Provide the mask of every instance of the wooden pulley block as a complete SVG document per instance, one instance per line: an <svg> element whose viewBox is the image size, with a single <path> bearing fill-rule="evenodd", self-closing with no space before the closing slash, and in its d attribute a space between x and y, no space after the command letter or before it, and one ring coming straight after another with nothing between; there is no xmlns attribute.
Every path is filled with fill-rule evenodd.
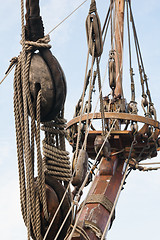
<svg viewBox="0 0 160 240"><path fill-rule="evenodd" d="M74 155L73 157L72 170L74 174L73 180L72 183L73 186L78 186L79 188L82 184L86 176L88 167L88 155L86 151L81 149L79 152L77 159L76 160Z"/></svg>
<svg viewBox="0 0 160 240"><path fill-rule="evenodd" d="M49 218L47 222L46 219L45 219L43 211L41 213L41 229L42 235L44 238L45 232L46 232L51 221L59 205L59 200L56 193L50 186L46 184L46 191L47 203L47 207L49 215ZM47 240L51 239L56 236L57 230L58 232L59 227L58 227L59 225L62 221L62 215L61 211L59 211L56 217L52 227L51 228L48 235Z"/></svg>
<svg viewBox="0 0 160 240"><path fill-rule="evenodd" d="M112 50L110 51L109 62L108 66L109 70L109 81L110 87L112 90L116 88L116 70L115 55L114 50Z"/></svg>
<svg viewBox="0 0 160 240"><path fill-rule="evenodd" d="M53 120L56 116L61 110L63 108L66 96L66 83L64 74L62 69L56 58L53 56L49 49L42 49L38 54L34 53L32 56L31 61L29 73L29 79L30 89L32 100L33 105L35 112L35 116L36 114L36 103L39 90L41 90L41 121L44 122Z"/></svg>
<svg viewBox="0 0 160 240"><path fill-rule="evenodd" d="M105 139L106 137L105 136L97 135L95 139L94 144L95 151L98 155L99 150L100 152L99 156L102 157L102 156L106 158L110 157L111 149L110 144L107 139L106 142ZM105 141L105 143L103 142ZM103 144L103 148L102 146Z"/></svg>
<svg viewBox="0 0 160 240"><path fill-rule="evenodd" d="M45 186L46 188L47 208L48 209L49 217L48 221L45 219L43 211L41 209L41 233L44 238L44 236L56 211L58 207L65 192L65 188L63 187L61 183L52 176L48 175L46 175L46 182ZM71 205L69 194L67 193L62 205L50 229L47 236L46 240L53 240L55 237L65 217L68 212ZM58 238L58 240L64 239L65 236L70 225L72 217L72 214L70 214ZM32 235L33 239L37 240L33 235L32 233Z"/></svg>
<svg viewBox="0 0 160 240"><path fill-rule="evenodd" d="M99 57L102 53L103 51L103 47L102 36L100 20L98 15L97 13L95 14L90 14L87 16L86 23L87 42L88 42L90 54L92 55L93 45L94 43L95 45L95 50L94 55L95 57ZM89 37L91 26L92 28L92 32L91 41L90 40L90 35ZM92 23L92 26L91 25Z"/></svg>

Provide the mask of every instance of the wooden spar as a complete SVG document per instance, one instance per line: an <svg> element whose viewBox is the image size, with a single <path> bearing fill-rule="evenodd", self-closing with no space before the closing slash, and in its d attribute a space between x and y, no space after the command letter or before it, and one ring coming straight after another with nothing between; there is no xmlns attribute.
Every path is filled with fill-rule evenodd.
<svg viewBox="0 0 160 240"><path fill-rule="evenodd" d="M116 73L117 79L116 83L115 94L116 96L121 95L122 98L123 96L122 80L123 66L123 46L124 20L124 12L125 0L115 0L115 6L116 10L115 17L115 48L116 52L115 56L116 66Z"/></svg>
<svg viewBox="0 0 160 240"><path fill-rule="evenodd" d="M122 159L120 162L118 156L114 156L109 162L106 158L103 158L98 174L94 180L94 182L91 189L85 205L81 214L79 218L78 225L76 226L80 226L85 231L89 238L89 239L96 240L100 239L97 234L97 237L96 235L96 231L92 231L92 226L96 228L97 228L97 233L98 233L102 234L108 221L111 209L116 197L123 177L123 173L122 173L124 162ZM86 239L83 236L76 232L75 233L73 237L71 238L75 240L82 239Z"/></svg>

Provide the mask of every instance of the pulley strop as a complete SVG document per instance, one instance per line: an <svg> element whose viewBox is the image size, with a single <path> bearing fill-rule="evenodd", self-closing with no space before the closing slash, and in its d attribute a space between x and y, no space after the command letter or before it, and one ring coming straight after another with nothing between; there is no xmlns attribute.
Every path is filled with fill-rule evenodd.
<svg viewBox="0 0 160 240"><path fill-rule="evenodd" d="M102 35L101 29L101 25L99 17L96 9L96 5L95 1L92 1L90 8L90 10L86 20L86 28L87 40L89 48L89 51L92 56L92 53L94 45L95 43L95 46L94 57L98 57L102 54L103 50ZM91 34L90 36L90 32L91 30Z"/></svg>
<svg viewBox="0 0 160 240"><path fill-rule="evenodd" d="M56 116L63 108L66 96L66 82L64 74L62 69L58 61L52 54L48 46L43 45L44 32L43 23L41 18L39 15L39 1L35 1L30 5L28 0L26 3L27 10L26 17L26 39L29 45L31 40L33 43L32 58L31 56L30 72L29 77L30 89L34 110L35 108L35 104L37 97L38 91L42 89L41 102L41 120L42 122L53 120ZM38 48L39 53L35 55L34 51ZM40 45L38 46L34 44L37 40Z"/></svg>

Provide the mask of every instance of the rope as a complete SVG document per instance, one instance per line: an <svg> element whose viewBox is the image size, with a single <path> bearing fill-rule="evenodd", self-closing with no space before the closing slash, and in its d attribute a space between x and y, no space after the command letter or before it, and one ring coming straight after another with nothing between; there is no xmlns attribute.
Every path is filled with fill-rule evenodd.
<svg viewBox="0 0 160 240"><path fill-rule="evenodd" d="M18 59L13 59L9 68L7 71L8 73L12 67L12 65L16 64L15 74L14 81L14 109L15 119L16 133L17 149L18 163L19 173L20 195L21 208L22 214L27 230L28 240L29 240L31 235L38 239L42 239L41 234L41 230L40 205L41 203L44 214L46 220L48 220L48 215L46 198L45 181L44 169L45 167L41 154L40 139L40 111L41 91L39 91L37 99L37 105L36 109L37 119L37 124L35 121L35 117L33 108L31 98L29 87L29 70L31 59L32 52L39 48L52 47L48 44L49 40L49 36L47 36L42 39L40 39L36 42L25 41L24 16L24 8L23 1L21 0L21 10L22 38L21 42L22 46L22 51ZM34 138L36 142L37 154L37 166L38 174L36 182L36 187L35 189L34 168ZM31 121L29 121L28 114L28 109L31 117Z"/></svg>
<svg viewBox="0 0 160 240"><path fill-rule="evenodd" d="M105 135L105 126L104 115L104 111L103 98L101 88L102 90L101 81L100 70L99 65L99 61L97 56L96 60L97 66L98 81L99 90L100 98L100 110L102 118L102 134Z"/></svg>
<svg viewBox="0 0 160 240"><path fill-rule="evenodd" d="M27 92L26 87L26 83L23 79L23 86L21 80L21 54L18 59L20 59L16 67L15 73L14 86L14 106L15 118L16 134L17 144L18 166L19 170L20 192L21 208L24 221L27 226L28 232L28 239L30 239L31 223L32 225L32 230L35 237L38 234L36 228L37 230L36 223L36 214L37 210L35 208L35 203L36 199L35 199L34 176L33 158L33 153L30 144L28 113L28 103L27 105L28 100L26 92ZM38 166L39 178L38 182L40 192L41 192L40 196L42 201L43 209L46 217L47 211L47 207L45 203L45 194L44 183L43 168L41 163L40 142L40 135L39 131L40 119L40 112L39 114L40 106L40 94L37 99L37 131L35 134L35 126L33 123L34 119L31 120L32 130L31 137L33 142L34 135L35 135L37 146L37 160L39 164ZM25 78L28 73L27 66L25 68ZM27 186L25 180L25 174L26 176ZM24 89L22 93L22 88ZM29 109L32 107L30 105ZM23 161L25 157L25 162Z"/></svg>
<svg viewBox="0 0 160 240"><path fill-rule="evenodd" d="M0 82L0 86L6 78L10 73L16 65L18 60L18 58L16 57L13 58L9 61L11 62L6 72L5 71L5 76Z"/></svg>
<svg viewBox="0 0 160 240"><path fill-rule="evenodd" d="M88 119L91 103L91 99L92 85L92 79L93 71L94 57L95 48L95 44L93 44L92 55L92 60L91 69L91 73L90 84L89 89L88 104L87 114L86 125L86 130L88 129L89 117ZM87 144L86 146L87 142L85 142L84 146L84 150L86 150ZM87 131L85 133L85 137L86 135Z"/></svg>
<svg viewBox="0 0 160 240"><path fill-rule="evenodd" d="M40 195L40 199L42 203L43 207L44 215L47 220L48 218L47 203L46 198L45 181L44 167L45 167L41 154L40 139L40 109L41 93L41 89L38 94L37 101L37 109L36 113L37 117L37 131L36 138L38 139L37 144L37 160L38 178L38 186Z"/></svg>
<svg viewBox="0 0 160 240"><path fill-rule="evenodd" d="M29 170L29 165L28 163L29 159L27 159L27 155L29 146L27 134L29 132L28 127L28 122L27 117L28 119L27 101L25 93L25 62L26 58L25 49L25 37L24 20L24 4L23 0L21 0L21 17L22 35L22 75L23 87L22 85L23 90L22 90L24 105L24 121L25 139L25 149L24 147L26 162L27 173L30 171ZM26 194L26 198L27 204L26 202L27 208L27 232L28 240L30 239L30 233L31 229L30 222L30 196L29 187L28 187L27 187ZM28 174L27 175L27 186L30 186L29 185L29 178Z"/></svg>
<svg viewBox="0 0 160 240"><path fill-rule="evenodd" d="M79 146L81 133L81 128L82 116L84 101L85 93L86 89L87 75L88 66L89 58L89 46L88 48L87 59L86 64L85 75L84 82L83 91L81 99L82 100L81 105L80 111L79 114L80 116L78 128L77 140L76 147L75 159L77 159L78 155ZM91 40L92 28L92 24L91 26L89 36L89 44Z"/></svg>
<svg viewBox="0 0 160 240"><path fill-rule="evenodd" d="M137 56L140 77L142 90L142 97L143 97L142 101L142 105L145 115L145 116L150 117L152 117L153 114L156 121L157 118L156 115L156 111L154 107L154 105L152 101L151 94L149 88L147 75L146 75L143 62L142 56L138 39L135 25L132 11L131 4L130 0L128 0L128 4L129 4L131 18L133 30L135 45ZM145 93L144 84L145 82L146 90L146 95ZM147 105L147 112L146 114L145 108ZM148 96L149 102L148 104L147 98Z"/></svg>
<svg viewBox="0 0 160 240"><path fill-rule="evenodd" d="M129 52L129 56L130 70L131 86L131 101L135 101L135 86L133 76L134 75L133 72L132 64L131 55L131 48L130 33L129 18L129 9L128 2L126 2L127 14L127 20L128 34L128 38Z"/></svg>
<svg viewBox="0 0 160 240"><path fill-rule="evenodd" d="M153 163L140 163L136 160L132 159L129 163L129 164L131 168L131 169L135 170L144 171L142 172L159 170L160 168L160 167L153 167L155 168L151 167L143 167L146 165L159 165L160 163L155 163L157 162Z"/></svg>
<svg viewBox="0 0 160 240"><path fill-rule="evenodd" d="M46 170L44 171L50 175L54 175L57 179L57 180L69 182L71 177L71 171L69 159L69 153L66 151L61 149L65 149L63 138L65 137L66 133L67 132L63 129L66 127L66 120L65 120L61 118L57 118L56 117L55 122L44 123L44 124L41 129L46 132L45 133L45 138L43 141L43 152Z"/></svg>
<svg viewBox="0 0 160 240"><path fill-rule="evenodd" d="M102 31L102 36L104 32L103 43L103 47L106 39L106 38L108 30L109 25L111 18L110 7L109 7L107 15L104 23ZM105 33L104 31L105 29Z"/></svg>
<svg viewBox="0 0 160 240"><path fill-rule="evenodd" d="M50 31L47 35L51 34L56 28L57 28L64 22L72 15L83 5L89 0L86 0L84 1L75 9L66 17L58 24L51 30Z"/></svg>

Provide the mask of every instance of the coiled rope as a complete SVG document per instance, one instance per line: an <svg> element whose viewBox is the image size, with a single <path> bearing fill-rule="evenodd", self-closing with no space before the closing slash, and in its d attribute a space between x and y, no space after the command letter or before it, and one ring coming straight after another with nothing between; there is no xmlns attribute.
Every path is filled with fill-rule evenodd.
<svg viewBox="0 0 160 240"><path fill-rule="evenodd" d="M58 181L59 180L62 181L69 182L71 177L71 169L69 159L69 152L65 151L65 139L66 131L64 130L66 126L66 120L57 117L54 121L44 123L44 124L41 128L41 130L45 131L45 138L43 141L43 152L46 170L47 173L56 177Z"/></svg>

